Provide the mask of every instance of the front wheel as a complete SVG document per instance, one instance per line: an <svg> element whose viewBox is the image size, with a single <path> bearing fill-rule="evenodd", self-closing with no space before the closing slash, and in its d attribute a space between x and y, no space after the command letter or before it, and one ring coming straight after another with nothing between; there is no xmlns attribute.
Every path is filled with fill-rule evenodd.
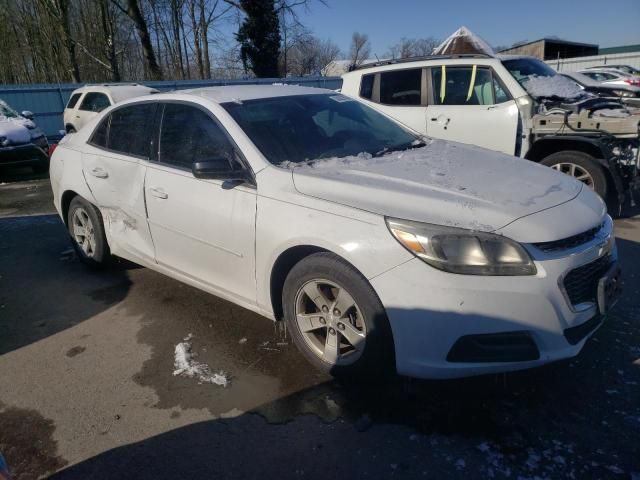
<svg viewBox="0 0 640 480"><path fill-rule="evenodd" d="M92 267L97 267L105 265L110 260L110 250L106 239L102 217L98 209L94 206L79 196L75 196L70 204L67 219L68 229L72 243L77 255L82 262Z"/></svg>
<svg viewBox="0 0 640 480"><path fill-rule="evenodd" d="M346 261L331 253L316 253L305 258L295 265L285 280L283 291L283 310L288 329L298 348L319 369L337 376L347 376L361 378L389 375L395 367L391 329L383 306L368 281Z"/></svg>
<svg viewBox="0 0 640 480"><path fill-rule="evenodd" d="M540 163L573 177L582 182L594 190L601 198L606 199L608 191L607 179L603 169L592 156L583 152L575 151L562 151L550 155L542 160Z"/></svg>

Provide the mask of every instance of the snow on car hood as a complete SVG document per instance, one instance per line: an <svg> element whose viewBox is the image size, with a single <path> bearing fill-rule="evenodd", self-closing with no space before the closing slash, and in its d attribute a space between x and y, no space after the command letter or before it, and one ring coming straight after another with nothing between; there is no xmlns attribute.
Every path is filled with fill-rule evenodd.
<svg viewBox="0 0 640 480"><path fill-rule="evenodd" d="M435 224L485 231L497 230L522 217L570 201L579 194L582 184L570 177L543 166L525 160L476 147L433 139L429 145L418 149L392 153L376 158L365 156L325 159L308 164L292 166L294 186L300 193L383 215Z"/></svg>
<svg viewBox="0 0 640 480"><path fill-rule="evenodd" d="M9 142L9 144L19 144L31 142L31 134L27 126L29 124L33 124L30 120L22 118L9 118L4 116L0 116L0 137L5 137Z"/></svg>
<svg viewBox="0 0 640 480"><path fill-rule="evenodd" d="M569 100L574 100L583 97L590 96L584 90L580 88L576 82L562 75L556 75L554 76L533 76L523 81L523 86L532 97L537 98L559 98Z"/></svg>

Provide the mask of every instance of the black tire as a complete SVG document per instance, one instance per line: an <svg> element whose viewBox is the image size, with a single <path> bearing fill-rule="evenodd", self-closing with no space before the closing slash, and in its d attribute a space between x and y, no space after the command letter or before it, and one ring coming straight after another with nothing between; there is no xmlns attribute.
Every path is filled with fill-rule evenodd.
<svg viewBox="0 0 640 480"><path fill-rule="evenodd" d="M68 134L75 133L77 132L76 128L72 125L68 125L66 129L66 133Z"/></svg>
<svg viewBox="0 0 640 480"><path fill-rule="evenodd" d="M69 208L67 218L67 222L68 230L73 248L81 261L87 265L94 268L106 266L111 258L110 249L106 239L103 220L100 211L93 205L81 197L77 196L72 199ZM91 249L89 255L78 242L74 233L74 217L79 209L83 210L91 222L95 247Z"/></svg>
<svg viewBox="0 0 640 480"><path fill-rule="evenodd" d="M603 199L607 200L608 188L608 184L606 175L602 167L593 156L583 152L577 151L572 151L568 150L555 153L550 155L543 159L540 163L550 167L558 166L562 164L570 165L574 165L587 172L590 176L592 180L592 185L588 185Z"/></svg>
<svg viewBox="0 0 640 480"><path fill-rule="evenodd" d="M32 168L33 172L37 174L43 174L48 172L49 170L49 160L47 160L40 163L33 165Z"/></svg>
<svg viewBox="0 0 640 480"><path fill-rule="evenodd" d="M283 310L288 329L297 347L314 366L323 371L337 376L363 380L373 377L387 377L395 373L395 360L392 334L385 310L374 290L365 277L347 262L338 256L328 252L320 252L306 257L295 265L286 278L283 289ZM362 314L362 320L366 325L364 347L358 359L347 365L338 365L329 363L322 358L306 342L296 319L296 302L298 293L305 284L315 279L324 279L339 285L351 296Z"/></svg>

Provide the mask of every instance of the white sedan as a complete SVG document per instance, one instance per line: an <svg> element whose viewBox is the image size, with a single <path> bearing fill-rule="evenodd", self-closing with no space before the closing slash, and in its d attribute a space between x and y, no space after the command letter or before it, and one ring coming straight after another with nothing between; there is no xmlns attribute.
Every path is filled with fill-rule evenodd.
<svg viewBox="0 0 640 480"><path fill-rule="evenodd" d="M51 159L51 177L56 207L68 230L79 257L89 265L104 265L112 254L123 257L233 302L277 321L285 321L297 346L317 367L335 374L376 375L394 370L405 376L447 378L522 369L577 355L590 335L598 328L619 290L617 256L612 223L600 198L575 179L530 162L478 148L424 138L360 103L330 90L288 86L238 86L198 89L136 98L105 110L78 133L66 137Z"/></svg>

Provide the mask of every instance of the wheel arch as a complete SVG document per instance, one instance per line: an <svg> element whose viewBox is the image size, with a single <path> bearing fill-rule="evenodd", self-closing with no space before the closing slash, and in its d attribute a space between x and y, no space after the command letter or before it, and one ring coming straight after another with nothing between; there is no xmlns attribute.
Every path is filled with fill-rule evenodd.
<svg viewBox="0 0 640 480"><path fill-rule="evenodd" d="M310 244L300 244L288 248L279 254L272 266L269 281L269 290L271 306L275 320L279 321L283 319L283 311L282 298L284 283L289 273L295 265L310 255L317 253L329 253L334 255L346 263L365 279L366 277L348 258L328 248Z"/></svg>
<svg viewBox="0 0 640 480"><path fill-rule="evenodd" d="M535 142L533 146L528 151L524 158L535 162L539 162L550 155L556 153L563 151L577 151L591 155L596 161L608 170L609 166L605 159L607 156L602 146L596 139L574 136L547 136Z"/></svg>
<svg viewBox="0 0 640 480"><path fill-rule="evenodd" d="M72 190L66 190L62 195L60 204L61 212L65 225L68 225L68 213L71 202L76 196L79 196L79 194Z"/></svg>

